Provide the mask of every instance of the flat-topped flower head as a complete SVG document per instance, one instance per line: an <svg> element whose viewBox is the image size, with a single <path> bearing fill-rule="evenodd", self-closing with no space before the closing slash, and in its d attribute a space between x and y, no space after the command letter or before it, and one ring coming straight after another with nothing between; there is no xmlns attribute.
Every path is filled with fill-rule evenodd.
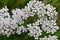
<svg viewBox="0 0 60 40"><path fill-rule="evenodd" d="M19 28L18 26L16 33L19 35L23 32L27 32L27 30L22 24Z"/></svg>
<svg viewBox="0 0 60 40"><path fill-rule="evenodd" d="M42 35L42 31L38 25L28 24L27 27L28 27L27 30L29 30L29 33L27 34L36 38L37 37L38 39L38 36Z"/></svg>
<svg viewBox="0 0 60 40"><path fill-rule="evenodd" d="M58 14L58 12L56 12L56 8L52 6L50 4L44 5L44 3L42 3L42 1L38 1L38 0L31 0L31 1L29 1L29 3L27 3L27 6L25 6L25 8L22 9L19 9L19 8L14 9L11 11L12 15L10 15L10 13L8 12L9 10L6 5L6 6L1 9L0 9L0 34L2 34L2 35L7 35L8 38L11 34L14 34L17 33L19 36L22 32L27 32L27 31L30 31L28 33L29 36L31 37L32 35L37 40L39 39L39 36L42 36L43 35L43 32L54 34L59 28L56 22L57 21L57 14ZM40 40L57 40L57 36L50 36L48 37L46 36L44 38L40 38ZM31 23L28 23L26 25L24 25L25 24L25 20L28 20L29 21L28 19L29 19L30 17L36 17L34 20L34 22ZM37 20L35 21L35 19ZM25 26L27 26L25 27ZM11 17L10 17L11 16ZM36 16L37 16L37 17ZM32 18L33 19L33 18Z"/></svg>
<svg viewBox="0 0 60 40"><path fill-rule="evenodd" d="M53 36L49 35L49 37L45 36L44 38L40 38L40 40L58 40L57 37L58 36Z"/></svg>

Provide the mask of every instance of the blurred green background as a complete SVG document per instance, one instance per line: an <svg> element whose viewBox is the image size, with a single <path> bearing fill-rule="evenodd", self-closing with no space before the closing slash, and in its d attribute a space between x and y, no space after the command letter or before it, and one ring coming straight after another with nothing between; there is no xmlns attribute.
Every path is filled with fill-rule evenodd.
<svg viewBox="0 0 60 40"><path fill-rule="evenodd" d="M10 11L15 8L25 8L23 7L27 5L27 2L28 4L30 0L0 0L0 8L5 7L3 6L7 6L10 10L8 11ZM34 38L27 35L27 32L25 32L20 35L15 34L10 36L11 37L8 37L0 35L0 40L36 40ZM43 3L47 4L51 4L52 6L56 7L56 11L58 12L58 17L57 24L60 28L60 0L42 0L43 2ZM33 16L35 17L29 17L27 21L26 19L24 25L25 27L27 23L32 23L34 19L35 20L37 17L37 15ZM57 33L56 31L54 35L57 35L58 36L58 40L60 40L60 30L57 31ZM44 31L43 34L41 37L46 36L44 35L48 35L50 34L46 34ZM39 0L39 1L40 1L40 0Z"/></svg>

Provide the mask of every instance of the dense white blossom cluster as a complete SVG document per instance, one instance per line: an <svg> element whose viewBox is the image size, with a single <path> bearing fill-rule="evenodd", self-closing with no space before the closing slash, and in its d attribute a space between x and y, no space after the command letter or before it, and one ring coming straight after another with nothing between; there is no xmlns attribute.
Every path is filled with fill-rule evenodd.
<svg viewBox="0 0 60 40"><path fill-rule="evenodd" d="M60 27L56 26L56 24L54 20L49 20L51 21L47 20L43 22L42 25L42 30L46 31L46 33L50 33L50 31L53 35L55 31L56 32L59 28Z"/></svg>
<svg viewBox="0 0 60 40"><path fill-rule="evenodd" d="M7 35L8 38L10 35L15 33L15 31L14 31L18 26L15 21L14 19L10 18L9 11L8 13L8 8L5 6L4 8L0 9L0 34Z"/></svg>
<svg viewBox="0 0 60 40"><path fill-rule="evenodd" d="M40 40L58 40L57 37L58 36L53 36L49 35L49 37L45 36L44 38L40 38Z"/></svg>
<svg viewBox="0 0 60 40"><path fill-rule="evenodd" d="M42 35L42 31L38 25L36 21L35 23L31 24L28 24L27 27L29 28L27 28L29 31L28 35L35 37L35 38L41 35ZM36 24L36 25L35 26L35 24Z"/></svg>
<svg viewBox="0 0 60 40"><path fill-rule="evenodd" d="M39 32L36 31L39 25L42 25L40 26L42 28L42 30L44 30L44 32L46 32L46 33L51 33L54 34L54 32L56 32L59 28L56 24L57 15L58 13L56 11L55 7L51 6L50 4L44 5L44 3L42 3L42 1L36 1L36 0L33 0L28 3L27 6L25 6L25 10L24 10L27 14L29 14L29 16L34 16L37 13L38 16L38 19L37 19L38 21L34 25L33 24L30 24L28 25L28 30L30 30L30 33L29 34L30 36L35 36L36 35L38 37L37 34L40 35L38 34ZM42 31L40 29L38 29L40 31L40 34L41 34ZM34 28L34 27L37 27L37 28ZM33 30L31 31L31 30ZM36 33L34 34L34 33ZM35 30L36 29L36 30ZM35 31L35 32L34 31ZM34 33L33 33L34 32ZM36 32L37 32L37 33ZM37 39L38 39L38 38Z"/></svg>
<svg viewBox="0 0 60 40"><path fill-rule="evenodd" d="M16 32L19 36L21 33L22 32L27 32L26 28L22 25L23 26L18 27Z"/></svg>
<svg viewBox="0 0 60 40"><path fill-rule="evenodd" d="M8 38L11 34L13 34L17 33L19 35L23 32L27 32L27 29L29 31L28 35L32 36L36 39L38 39L39 36L43 34L41 33L44 32L54 34L54 32L56 32L59 28L56 23L57 17L58 12L57 14L56 9L56 8L50 5L51 4L43 5L45 4L41 2L43 1L32 0L27 4L28 5L24 7L26 8L21 9L17 8L12 10L12 15L13 13L12 17L10 17L10 13L7 11L9 10L6 6L1 9L0 10L0 34L7 35ZM34 17L34 15L36 15L37 13L38 17L38 18L36 22L34 20L34 23L32 23L25 25L28 27L25 27L23 26L24 22L24 20L28 20L26 19L31 16ZM57 37L55 36L51 36L47 37L45 36L44 38L40 38L40 40L57 40ZM18 26L18 24L19 24L19 25Z"/></svg>
<svg viewBox="0 0 60 40"><path fill-rule="evenodd" d="M13 15L12 16L12 17L15 21L21 25L22 24L24 24L24 20L27 19L28 15L26 13L25 15L25 11L24 13L21 9L16 9L18 8L12 10Z"/></svg>

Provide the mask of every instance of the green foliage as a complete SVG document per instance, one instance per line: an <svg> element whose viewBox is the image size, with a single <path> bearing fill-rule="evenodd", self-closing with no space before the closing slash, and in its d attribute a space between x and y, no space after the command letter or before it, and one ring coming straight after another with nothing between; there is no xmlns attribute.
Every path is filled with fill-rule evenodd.
<svg viewBox="0 0 60 40"><path fill-rule="evenodd" d="M0 8L5 6L5 5L9 6L7 7L11 9L18 7L19 6L21 6L21 8L26 5L28 1L31 1L29 0L0 0Z"/></svg>
<svg viewBox="0 0 60 40"><path fill-rule="evenodd" d="M60 30L59 30L54 34L58 36L58 40L60 40Z"/></svg>

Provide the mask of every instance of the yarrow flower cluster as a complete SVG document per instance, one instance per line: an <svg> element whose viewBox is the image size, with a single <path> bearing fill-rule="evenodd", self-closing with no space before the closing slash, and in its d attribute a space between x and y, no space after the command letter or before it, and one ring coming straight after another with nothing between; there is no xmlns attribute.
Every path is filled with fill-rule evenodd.
<svg viewBox="0 0 60 40"><path fill-rule="evenodd" d="M43 32L54 34L59 28L56 23L57 19L57 14L59 13L56 12L56 8L50 5L51 4L43 5L45 4L41 2L43 1L31 0L28 4L27 2L27 6L24 7L26 8L21 9L17 8L12 10L12 17L10 17L10 13L7 11L10 10L6 7L8 6L6 6L1 9L0 10L0 34L5 35L7 35L8 38L11 34L13 34L17 33L19 36L22 32L26 32L29 31L28 35L32 36L36 39L39 39L39 35L40 37L42 35L42 31ZM27 18L31 16L34 17L34 15L36 15L37 13L38 17L37 21L35 21L32 23L30 23L26 25L28 27L26 27L23 25L25 20L29 19ZM57 40L57 36L51 36L47 37L45 36L44 38L40 38L40 40ZM19 25L18 26L18 24L19 24Z"/></svg>
<svg viewBox="0 0 60 40"><path fill-rule="evenodd" d="M38 25L37 22L36 22L32 24L28 24L27 27L29 28L27 28L30 32L29 31L28 35L35 37L35 38L41 35L42 35L42 31Z"/></svg>
<svg viewBox="0 0 60 40"><path fill-rule="evenodd" d="M58 40L57 37L58 36L53 36L49 35L49 37L45 36L44 38L40 38L40 40Z"/></svg>
<svg viewBox="0 0 60 40"><path fill-rule="evenodd" d="M27 32L26 28L22 25L23 26L18 27L16 33L20 35L22 31L23 32Z"/></svg>

